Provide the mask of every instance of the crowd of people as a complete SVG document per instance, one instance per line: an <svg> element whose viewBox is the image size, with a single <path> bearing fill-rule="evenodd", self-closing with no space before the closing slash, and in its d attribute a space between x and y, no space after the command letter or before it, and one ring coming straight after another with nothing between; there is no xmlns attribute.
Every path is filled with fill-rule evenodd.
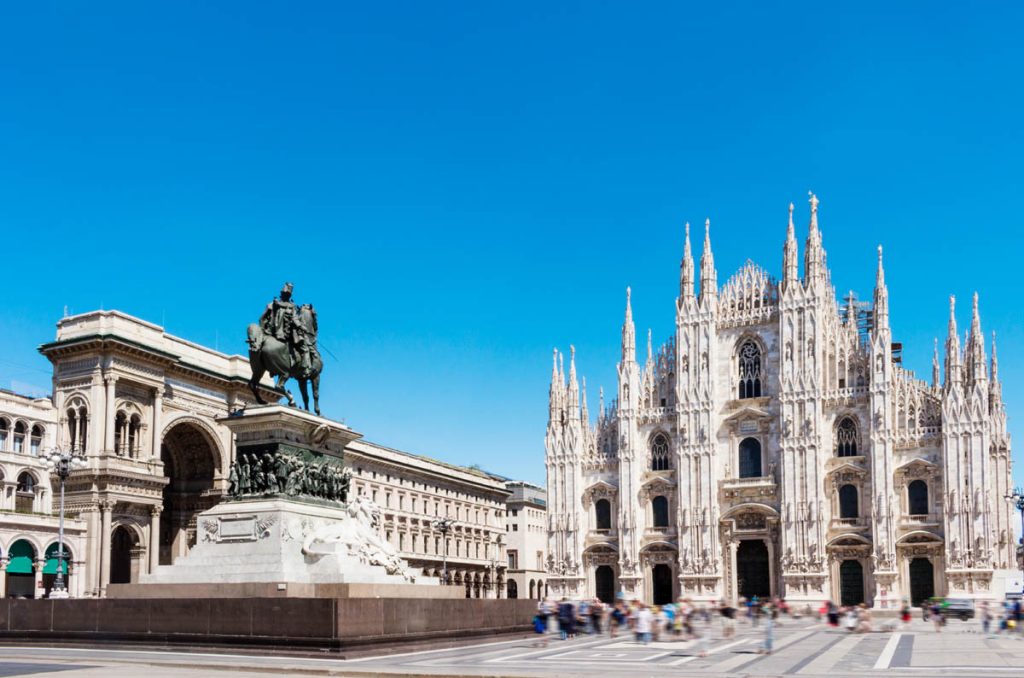
<svg viewBox="0 0 1024 678"><path fill-rule="evenodd" d="M770 654L772 650L774 626L780 613L789 615L789 609L783 600L759 600L756 596L750 599L741 598L736 608L724 599L713 605L698 605L683 597L678 602L659 605L649 605L637 600L628 602L621 599L612 604L604 603L597 599L574 601L564 598L558 602L548 599L539 602L533 624L541 645L547 646L550 636L557 632L563 641L582 635L606 634L612 638L631 634L635 642L643 644L670 639L699 641L699 656L707 656L717 619L723 639L734 637L737 618L743 618L754 627L763 626L765 637L761 651Z"/></svg>
<svg viewBox="0 0 1024 678"><path fill-rule="evenodd" d="M607 634L611 638L632 636L634 641L644 645L661 640L697 640L698 656L707 656L714 629L718 626L722 640L735 636L737 619L762 630L763 638L759 652L771 655L774 642L774 631L781 617L798 618L815 613L807 606L800 610L792 610L784 599L764 599L754 596L748 599L741 597L735 606L725 600L709 605L695 603L687 598L661 605L648 605L638 600L628 601L620 598L611 604L595 599L575 601L564 598L559 601L546 599L539 602L533 624L540 643L545 647L556 632L563 641L583 635ZM896 619L891 619L876 630L871 611L865 604L841 606L826 600L817 611L817 619L829 627L855 633L908 629L912 618L911 605L904 599ZM1021 600L1005 602L994 629L996 633L1023 631ZM940 598L925 604L926 615L934 624L938 633L948 618ZM983 632L990 637L997 614L988 602L980 601L977 613Z"/></svg>

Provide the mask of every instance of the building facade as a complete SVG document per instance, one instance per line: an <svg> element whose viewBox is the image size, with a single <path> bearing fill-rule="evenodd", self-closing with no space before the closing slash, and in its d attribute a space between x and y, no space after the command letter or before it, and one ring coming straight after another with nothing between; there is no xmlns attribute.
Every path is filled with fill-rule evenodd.
<svg viewBox="0 0 1024 678"><path fill-rule="evenodd" d="M509 481L504 484L510 493L506 504L507 554L508 571L506 588L507 598L543 599L547 593L546 581L547 523L547 502L545 489L523 481Z"/></svg>
<svg viewBox="0 0 1024 678"><path fill-rule="evenodd" d="M3 488L0 498L0 597L43 597L49 593L57 573L59 517L56 513L59 485L54 486L45 459L46 452L53 447L56 433L56 412L49 398L31 398L0 389L0 478ZM77 519L65 520L65 584L70 595L81 595L85 582L83 575L85 524Z"/></svg>
<svg viewBox="0 0 1024 678"><path fill-rule="evenodd" d="M70 593L75 596L103 596L109 583L137 583L140 575L187 553L196 541L196 516L223 500L235 451L232 434L217 420L253 403L247 358L224 354L166 333L163 328L116 311L97 311L64 318L58 322L56 340L39 347L53 365L53 398L33 399L0 392L0 466L5 488L0 509L0 558L8 595L45 595L56 560L56 491L39 453L52 447L73 448L87 458L87 468L73 472L66 485L66 527L71 563ZM508 494L502 482L484 473L357 440L346 449L346 464L354 468L353 490L373 495L383 509L381 530L412 564L430 576L441 571L444 546L430 520L446 514L456 521L448 537L448 560L452 582L466 587L468 596L497 596L504 588L504 502ZM262 383L267 401L279 400L268 377Z"/></svg>
<svg viewBox="0 0 1024 678"><path fill-rule="evenodd" d="M759 595L820 604L823 599L890 607L906 597L916 603L930 595L1001 596L1001 582L1015 560L1010 506L1003 500L1011 483L1010 450L993 336L989 361L975 296L969 330L960 338L952 299L942 362L937 340L930 383L901 367L901 345L893 341L880 247L872 302L837 301L818 227L817 200L813 195L800 275L792 205L783 254L781 282L750 261L719 288L707 222L698 271L694 264L687 226L673 336L655 352L648 333L646 362L639 364L628 289L616 397L591 423L571 355L568 378L557 350L550 391L546 451L549 504L548 582L554 595L597 596L609 601L616 592L658 603L682 596L703 600Z"/></svg>

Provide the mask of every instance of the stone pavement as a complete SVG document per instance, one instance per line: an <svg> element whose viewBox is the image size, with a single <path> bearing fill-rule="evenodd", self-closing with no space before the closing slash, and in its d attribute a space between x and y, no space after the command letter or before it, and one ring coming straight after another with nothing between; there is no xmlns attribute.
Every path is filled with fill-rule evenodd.
<svg viewBox="0 0 1024 678"><path fill-rule="evenodd" d="M540 646L535 638L508 640L446 648L349 659L151 651L110 647L86 649L0 645L0 675L50 675L68 678L139 676L199 676L230 669L232 677L288 674L354 676L382 675L457 676L648 676L669 675L700 676L709 674L735 676L917 676L992 676L1024 674L1024 640L1020 636L984 637L977 622L951 621L939 635L927 624L916 619L907 630L853 635L806 620L785 620L776 629L773 655L758 654L764 630L739 623L735 638L722 639L716 623L707 658L699 656L699 642L666 640L645 645L634 642L631 637L584 636L564 642L552 636L547 647ZM24 665L36 662L44 664L18 673L5 669L13 664Z"/></svg>

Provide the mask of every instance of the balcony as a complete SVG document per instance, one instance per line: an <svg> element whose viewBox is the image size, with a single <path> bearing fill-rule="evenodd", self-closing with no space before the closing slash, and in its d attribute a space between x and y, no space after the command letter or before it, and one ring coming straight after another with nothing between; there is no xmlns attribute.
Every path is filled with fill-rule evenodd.
<svg viewBox="0 0 1024 678"><path fill-rule="evenodd" d="M937 514L902 514L899 520L899 529L911 531L915 530L933 530L941 527L941 520Z"/></svg>
<svg viewBox="0 0 1024 678"><path fill-rule="evenodd" d="M845 518L833 518L829 524L829 531L834 534L839 533L859 533L867 530L869 526L869 522L867 518L863 517Z"/></svg>
<svg viewBox="0 0 1024 678"><path fill-rule="evenodd" d="M725 479L719 482L720 491L724 499L746 499L750 498L765 499L774 499L777 495L777 485L773 476L762 476L747 478L733 478Z"/></svg>

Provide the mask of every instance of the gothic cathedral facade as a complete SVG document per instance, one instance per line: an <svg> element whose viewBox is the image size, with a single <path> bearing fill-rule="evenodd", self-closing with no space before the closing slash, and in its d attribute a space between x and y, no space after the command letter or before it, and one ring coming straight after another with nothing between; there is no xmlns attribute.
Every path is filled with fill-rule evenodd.
<svg viewBox="0 0 1024 678"><path fill-rule="evenodd" d="M657 604L683 597L701 601L772 595L819 606L824 599L893 608L906 598L915 604L931 596L1000 597L1003 578L1014 564L1012 512L1004 498L1011 484L1010 443L998 376L994 334L988 363L975 294L971 324L960 344L952 297L943 369L936 344L930 384L901 367L900 344L893 344L880 247L873 303L837 302L818 227L817 200L813 195L801 277L791 204L781 283L749 261L720 289L706 222L698 292L687 226L673 336L655 352L648 333L647 362L639 365L628 289L616 398L591 421L572 355L567 379L557 350L550 389L546 452L549 505L548 583L553 596L642 599Z"/></svg>

